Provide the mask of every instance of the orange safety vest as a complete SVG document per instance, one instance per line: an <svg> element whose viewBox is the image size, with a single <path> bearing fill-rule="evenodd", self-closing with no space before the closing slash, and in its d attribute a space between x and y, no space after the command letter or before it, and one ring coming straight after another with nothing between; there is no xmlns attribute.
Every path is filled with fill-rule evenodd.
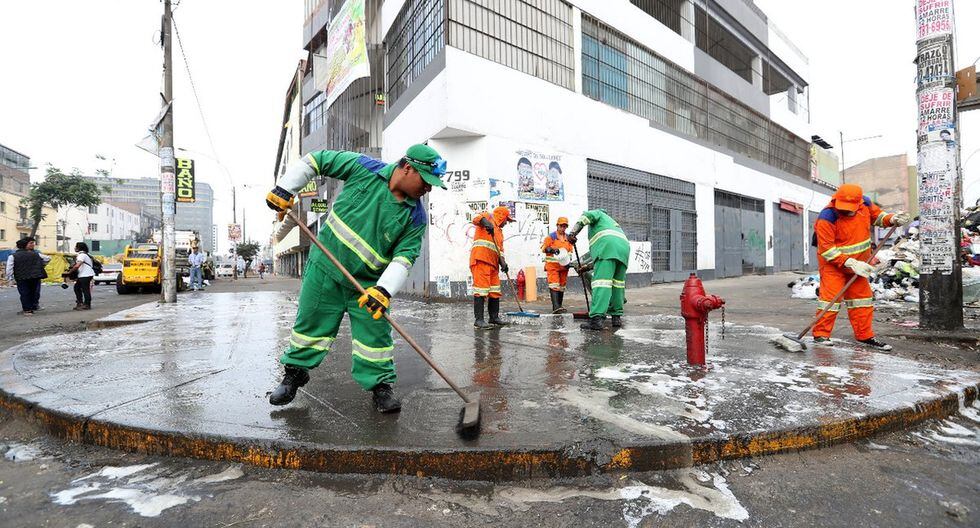
<svg viewBox="0 0 980 528"><path fill-rule="evenodd" d="M470 266L474 266L477 261L486 262L497 267L499 260L499 255L503 253L503 235L501 225L506 219L504 218L498 219L488 212L483 212L473 218L472 222L476 227L473 244L470 256ZM479 222L484 218L488 219L495 227L493 238L490 234Z"/></svg>
<svg viewBox="0 0 980 528"><path fill-rule="evenodd" d="M845 216L837 211L834 199L821 212L815 223L815 230L819 265L832 264L842 269L849 257L865 262L871 254L871 226L890 227L894 215L886 213L865 195L854 216Z"/></svg>
<svg viewBox="0 0 980 528"><path fill-rule="evenodd" d="M573 250L573 245L567 239L567 235L559 235L557 231L549 234L544 240L541 248L542 254L547 249L551 248L558 249L566 249L570 254ZM559 264L556 256L545 253L545 270L553 269L558 270L566 267Z"/></svg>

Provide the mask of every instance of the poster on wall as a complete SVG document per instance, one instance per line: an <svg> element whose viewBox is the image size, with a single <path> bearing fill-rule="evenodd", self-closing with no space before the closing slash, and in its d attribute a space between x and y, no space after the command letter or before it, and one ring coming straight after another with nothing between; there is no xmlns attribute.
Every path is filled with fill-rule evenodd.
<svg viewBox="0 0 980 528"><path fill-rule="evenodd" d="M940 86L948 83L954 73L951 69L951 64L948 58L952 52L951 48L952 44L952 39L940 39L929 44L916 60L918 80L918 86L922 88Z"/></svg>
<svg viewBox="0 0 980 528"><path fill-rule="evenodd" d="M190 159L176 158L176 165L177 169L176 180L176 201L183 203L191 203L195 202L195 176L194 161Z"/></svg>
<svg viewBox="0 0 980 528"><path fill-rule="evenodd" d="M539 200L564 201L564 182L562 164L561 166L562 156L558 154L545 154L530 150L517 150L515 158L518 187L518 198L525 200Z"/></svg>
<svg viewBox="0 0 980 528"><path fill-rule="evenodd" d="M332 104L356 79L370 76L370 71L365 38L365 15L364 0L347 0L328 26L326 52L327 62L326 85L324 89L326 96L325 108L329 108Z"/></svg>
<svg viewBox="0 0 980 528"><path fill-rule="evenodd" d="M955 107L955 100L954 89L950 87L941 87L922 90L918 93L919 115L919 135L924 136L933 131L952 127L953 123Z"/></svg>
<svg viewBox="0 0 980 528"><path fill-rule="evenodd" d="M940 142L921 146L918 160L920 219L919 229L921 262L920 273L927 274L937 271L943 274L951 273L956 255L957 243L956 230L953 221L956 187L956 152Z"/></svg>

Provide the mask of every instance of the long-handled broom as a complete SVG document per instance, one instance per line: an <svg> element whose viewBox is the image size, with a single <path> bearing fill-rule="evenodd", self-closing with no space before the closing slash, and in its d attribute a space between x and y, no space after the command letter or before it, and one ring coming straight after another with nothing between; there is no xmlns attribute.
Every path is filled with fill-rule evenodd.
<svg viewBox="0 0 980 528"><path fill-rule="evenodd" d="M590 307L590 303L588 291L583 274L579 273L579 275L582 285L586 303L586 311L578 311L573 313L573 319L589 319ZM581 267L581 263L578 251L577 250L577 245L573 245L576 259L579 270Z"/></svg>
<svg viewBox="0 0 980 528"><path fill-rule="evenodd" d="M848 280L844 286L838 293L817 315L809 324L807 327L797 334L789 333L785 333L770 340L773 344L790 352L801 352L807 348L802 339L833 305L837 303L852 284L856 281L859 276L855 274ZM872 261L875 257L885 241L891 238L898 226L893 226L879 243L867 261L868 262Z"/></svg>
<svg viewBox="0 0 980 528"><path fill-rule="evenodd" d="M438 366L427 352L395 321L390 316L386 310L383 315L390 324L402 337L422 358L459 396L466 403L460 412L460 416L455 431L463 438L470 439L478 436L480 429L481 413L479 393L467 394ZM291 218L342 273L345 277L363 296L367 293L359 283L324 245L318 239L305 223L301 222L291 211L286 211L286 215Z"/></svg>
<svg viewBox="0 0 980 528"><path fill-rule="evenodd" d="M509 270L504 273L514 295L514 298L518 306L518 312L506 312L505 315L518 317L539 318L540 314L533 312L524 311L524 310L520 302L518 292L514 284L509 275ZM494 243L497 249L499 255L502 253L499 246L494 239ZM494 238L493 234L490 238Z"/></svg>

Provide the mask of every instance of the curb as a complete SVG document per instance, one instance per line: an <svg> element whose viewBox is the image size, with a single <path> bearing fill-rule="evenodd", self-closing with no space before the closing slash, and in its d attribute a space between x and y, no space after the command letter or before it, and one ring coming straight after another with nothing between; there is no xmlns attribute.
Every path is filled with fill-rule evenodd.
<svg viewBox="0 0 980 528"><path fill-rule="evenodd" d="M768 455L824 447L868 437L875 434L908 428L929 419L944 418L958 412L961 404L970 405L977 399L980 388L979 384L906 408L814 426L763 432L717 439L698 439L683 443L658 443L624 446L602 439L543 449L471 449L427 451L423 449L377 448L364 449L283 442L260 442L218 435L195 435L131 427L46 408L0 390L0 408L40 426L49 434L66 440L144 454L188 457L208 460L238 462L266 468L297 469L340 474L384 474L447 478L461 480L508 481L545 477L575 477L607 472L675 469L730 459Z"/></svg>

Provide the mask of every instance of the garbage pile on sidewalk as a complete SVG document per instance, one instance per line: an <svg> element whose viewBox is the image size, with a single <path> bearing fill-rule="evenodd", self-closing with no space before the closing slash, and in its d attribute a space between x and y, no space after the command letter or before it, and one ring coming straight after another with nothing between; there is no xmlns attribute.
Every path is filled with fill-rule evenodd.
<svg viewBox="0 0 980 528"><path fill-rule="evenodd" d="M871 285L875 300L884 301L903 301L913 303L919 303L919 270L921 263L917 227L911 227L907 235L902 237L891 247L883 248L879 251L875 260L876 274L871 281ZM963 302L967 305L980 305L980 204L963 211L962 262ZM818 273L800 278L787 285L792 290L791 297L801 299L816 299L819 295L820 278Z"/></svg>

